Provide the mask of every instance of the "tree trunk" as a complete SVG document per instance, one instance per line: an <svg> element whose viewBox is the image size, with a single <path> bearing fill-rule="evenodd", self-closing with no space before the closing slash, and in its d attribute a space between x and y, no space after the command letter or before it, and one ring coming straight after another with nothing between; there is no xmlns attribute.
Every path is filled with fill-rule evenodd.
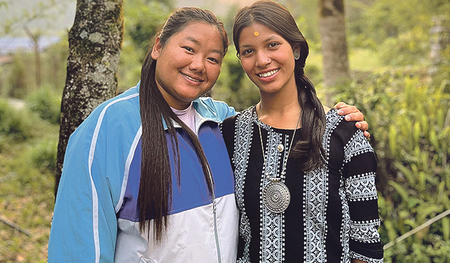
<svg viewBox="0 0 450 263"><path fill-rule="evenodd" d="M57 157L57 170L55 184L55 196L61 175L65 152L69 137L72 133L91 112L96 107L104 101L116 95L117 89L117 80L116 75L123 38L123 0L77 0L77 6L74 24L69 32L69 54L67 62L67 76L61 104L61 113L60 130Z"/></svg>
<svg viewBox="0 0 450 263"><path fill-rule="evenodd" d="M325 87L330 87L334 86L340 82L346 80L350 77L349 69L346 37L345 20L344 4L343 0L319 0L319 28L321 39L323 59L324 81ZM327 91L326 103L331 106L333 94L332 92Z"/></svg>

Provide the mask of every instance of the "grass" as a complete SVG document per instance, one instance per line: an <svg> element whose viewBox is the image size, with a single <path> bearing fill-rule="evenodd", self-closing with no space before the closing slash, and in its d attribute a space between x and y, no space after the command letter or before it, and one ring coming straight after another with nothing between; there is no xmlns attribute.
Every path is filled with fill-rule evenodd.
<svg viewBox="0 0 450 263"><path fill-rule="evenodd" d="M54 166L48 164L54 162L58 135L58 126L43 120L32 118L35 129L33 137L25 140L18 140L13 136L0 132L0 254L0 263L15 262L47 262L47 246L54 203L54 176L52 171ZM24 114L19 116L28 116Z"/></svg>

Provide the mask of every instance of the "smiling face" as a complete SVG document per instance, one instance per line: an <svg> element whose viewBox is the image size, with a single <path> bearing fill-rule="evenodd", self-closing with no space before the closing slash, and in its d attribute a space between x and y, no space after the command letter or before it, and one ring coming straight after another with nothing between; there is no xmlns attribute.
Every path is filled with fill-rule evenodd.
<svg viewBox="0 0 450 263"><path fill-rule="evenodd" d="M191 102L207 92L212 88L219 76L224 53L224 49L222 37L216 26L202 22L192 22L181 31L170 37L166 43L162 45L159 38L157 38L151 54L153 59L156 60L155 79L158 87L164 98L171 107L178 109L185 109Z"/></svg>
<svg viewBox="0 0 450 263"><path fill-rule="evenodd" d="M269 28L258 23L253 23L241 31L239 38L239 53L242 67L251 80L258 86L262 94L273 94L286 89L292 89L296 90L294 73L295 63L292 46L284 38Z"/></svg>

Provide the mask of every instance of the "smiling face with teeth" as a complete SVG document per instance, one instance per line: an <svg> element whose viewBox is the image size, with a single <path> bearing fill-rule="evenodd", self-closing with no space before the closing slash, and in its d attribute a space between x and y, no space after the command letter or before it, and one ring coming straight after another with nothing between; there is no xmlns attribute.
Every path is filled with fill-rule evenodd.
<svg viewBox="0 0 450 263"><path fill-rule="evenodd" d="M221 65L225 49L221 35L216 26L201 22L190 22L185 28L173 36L162 46L159 38L157 38L151 54L153 59L156 60L155 79L158 87L164 98L171 107L178 109L184 109L188 107L191 102L207 92L213 87L220 73Z"/></svg>
<svg viewBox="0 0 450 263"><path fill-rule="evenodd" d="M274 94L284 90L296 93L295 77L294 76L295 63L292 46L281 36L269 28L255 22L242 30L239 37L239 53L242 67L251 80L260 88L261 95L268 94ZM259 32L258 36L255 36L254 32Z"/></svg>

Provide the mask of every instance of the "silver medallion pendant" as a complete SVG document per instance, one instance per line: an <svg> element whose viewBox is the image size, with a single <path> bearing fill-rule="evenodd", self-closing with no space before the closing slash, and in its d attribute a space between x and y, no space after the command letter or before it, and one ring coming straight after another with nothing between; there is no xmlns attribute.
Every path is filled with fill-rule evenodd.
<svg viewBox="0 0 450 263"><path fill-rule="evenodd" d="M289 190L287 186L283 182L279 181L270 181L263 189L262 193L262 197L264 204L268 210L274 213L281 213L285 211L289 205L291 199Z"/></svg>

